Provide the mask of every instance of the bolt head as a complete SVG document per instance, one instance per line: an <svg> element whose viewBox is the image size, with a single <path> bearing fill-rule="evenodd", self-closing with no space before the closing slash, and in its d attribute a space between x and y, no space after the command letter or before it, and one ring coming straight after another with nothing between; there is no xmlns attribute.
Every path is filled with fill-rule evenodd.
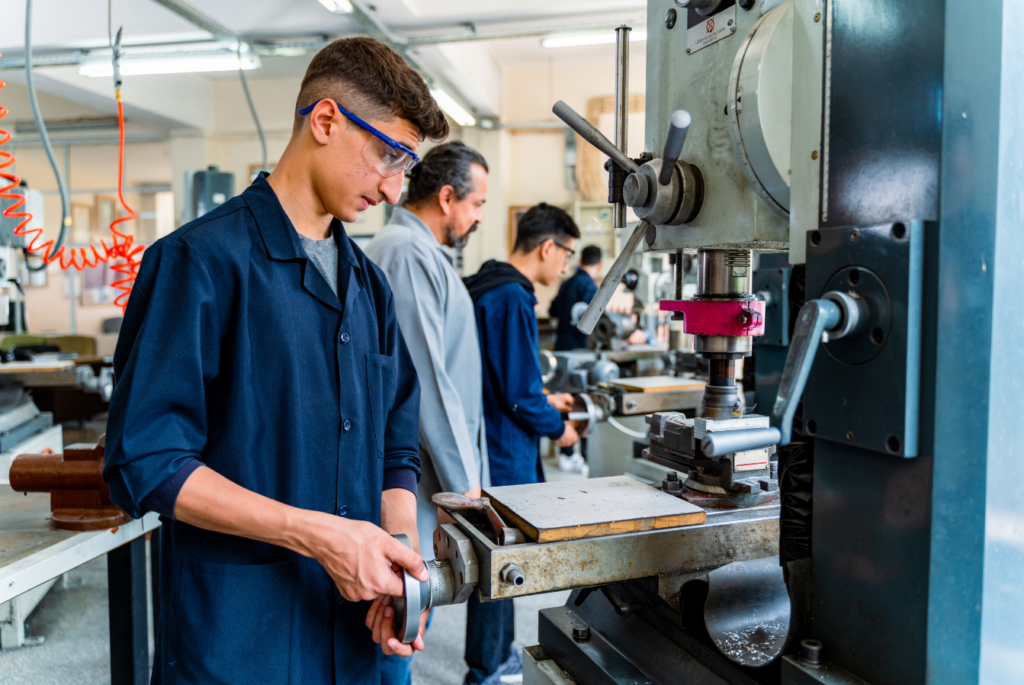
<svg viewBox="0 0 1024 685"><path fill-rule="evenodd" d="M591 636L591 632L589 627L581 622L573 622L572 634L574 639L580 641L584 641L589 640Z"/></svg>
<svg viewBox="0 0 1024 685"><path fill-rule="evenodd" d="M811 156L812 160L817 160L819 155L820 154L816 151L811 152Z"/></svg>

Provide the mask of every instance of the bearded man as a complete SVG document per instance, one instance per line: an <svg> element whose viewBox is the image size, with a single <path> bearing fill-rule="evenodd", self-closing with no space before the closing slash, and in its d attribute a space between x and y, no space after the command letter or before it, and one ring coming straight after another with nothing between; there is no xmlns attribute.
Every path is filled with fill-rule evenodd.
<svg viewBox="0 0 1024 685"><path fill-rule="evenodd" d="M487 189L488 171L486 161L478 152L458 141L435 146L411 172L405 205L394 210L391 220L366 247L366 255L385 272L394 295L397 317L421 382L419 448L423 474L418 487L418 527L424 559L432 558L432 535L437 525L437 511L430 498L436 492L458 492L477 499L489 484L487 450L483 418L481 365L472 300L444 249L463 247L482 218ZM411 657L387 656L382 663L382 683L400 685L410 682Z"/></svg>

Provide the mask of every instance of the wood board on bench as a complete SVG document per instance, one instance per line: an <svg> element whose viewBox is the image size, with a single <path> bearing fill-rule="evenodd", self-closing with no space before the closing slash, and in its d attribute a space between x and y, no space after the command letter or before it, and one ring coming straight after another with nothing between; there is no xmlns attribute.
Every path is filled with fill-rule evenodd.
<svg viewBox="0 0 1024 685"><path fill-rule="evenodd" d="M629 392L638 392L643 393L694 390L702 390L705 386L705 382L697 379L668 376L648 376L644 377L622 378L610 381L610 385L616 385Z"/></svg>
<svg viewBox="0 0 1024 685"><path fill-rule="evenodd" d="M536 484L492 487L484 491L507 524L520 528L532 541L543 542L578 539L700 524L706 522L706 513L699 507L628 476L615 476L595 479L577 479Z"/></svg>

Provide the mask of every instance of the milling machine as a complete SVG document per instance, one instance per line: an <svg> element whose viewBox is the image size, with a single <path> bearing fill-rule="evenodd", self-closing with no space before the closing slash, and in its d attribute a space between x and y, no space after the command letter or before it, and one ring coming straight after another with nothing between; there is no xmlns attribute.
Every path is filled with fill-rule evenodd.
<svg viewBox="0 0 1024 685"><path fill-rule="evenodd" d="M696 256L699 286L695 298L663 300L661 308L677 315L712 368L699 419L661 411L650 416L650 458L686 470L655 487L616 478L489 489L486 494L504 525L524 535L501 535L479 511L445 505L434 540L439 552L421 608L461 600L476 590L485 601L574 587L567 605L540 612L539 644L524 651L525 683L740 683L909 685L1024 682L1020 536L1013 533L1024 512L1020 479L1006 478L1022 459L1016 427L1024 409L1024 360L1015 312L1024 283L1020 168L1024 167L1024 100L1013 89L1024 71L1015 31L1024 25L1024 5L1006 0L648 0L646 150L638 161L624 156L628 28L619 29L616 140L611 142L562 102L554 113L612 160L610 191L620 221L628 204L641 219L579 326L589 334L636 249ZM736 391L736 366L768 324L789 347L773 401L760 414L744 413ZM805 297L786 297L792 321L765 321L781 311L751 280L752 253L787 251Z"/></svg>

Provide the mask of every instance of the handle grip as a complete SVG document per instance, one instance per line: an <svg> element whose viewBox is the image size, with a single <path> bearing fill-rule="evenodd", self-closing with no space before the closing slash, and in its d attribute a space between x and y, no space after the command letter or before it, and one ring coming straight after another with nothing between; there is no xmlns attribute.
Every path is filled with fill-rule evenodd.
<svg viewBox="0 0 1024 685"><path fill-rule="evenodd" d="M605 277L582 317L577 327L579 331L588 336L592 333L611 298L628 268L633 255L645 234L650 224L646 221L641 221L634 230L620 254Z"/></svg>
<svg viewBox="0 0 1024 685"><path fill-rule="evenodd" d="M705 456L723 456L727 454L768 447L780 443L782 439L781 431L773 426L768 428L726 431L709 433L702 440L701 447Z"/></svg>
<svg viewBox="0 0 1024 685"><path fill-rule="evenodd" d="M598 129L576 112L561 99L553 107L552 112L574 131L628 172L632 173L638 170L638 165L603 135Z"/></svg>
<svg viewBox="0 0 1024 685"><path fill-rule="evenodd" d="M688 111L680 109L675 111L670 119L668 132L665 143L662 164L658 179L660 184L664 186L669 184L676 164L679 160L692 119Z"/></svg>

